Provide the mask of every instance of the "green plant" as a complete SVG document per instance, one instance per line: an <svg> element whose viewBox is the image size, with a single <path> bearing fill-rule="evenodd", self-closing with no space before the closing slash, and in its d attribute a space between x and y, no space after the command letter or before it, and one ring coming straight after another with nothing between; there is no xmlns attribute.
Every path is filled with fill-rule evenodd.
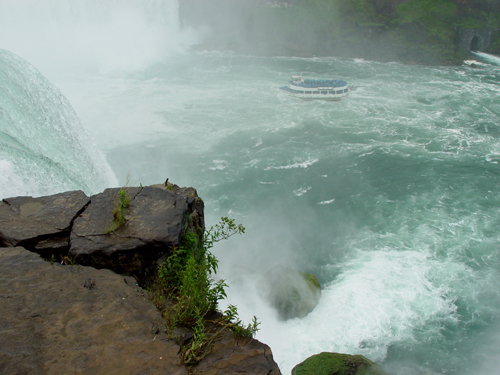
<svg viewBox="0 0 500 375"><path fill-rule="evenodd" d="M210 337L208 337L204 323L202 319L198 319L197 323L194 327L194 332L193 337L190 344L183 347L181 351L181 357L184 363L188 365L193 365L200 361L204 357L208 354L212 343L217 335L213 335Z"/></svg>
<svg viewBox="0 0 500 375"><path fill-rule="evenodd" d="M62 264L67 265L75 266L77 264L75 259L71 257L66 256L62 256L64 257L61 257Z"/></svg>
<svg viewBox="0 0 500 375"><path fill-rule="evenodd" d="M258 330L260 323L257 318L253 316L252 322L245 327L242 321L238 316L237 307L233 305L228 305L227 309L224 311L224 315L223 319L224 325L236 334L243 337L254 337Z"/></svg>
<svg viewBox="0 0 500 375"><path fill-rule="evenodd" d="M121 188L118 193L118 197L117 201L114 206L113 211L113 220L111 224L105 231L106 234L113 232L126 222L125 217L126 212L130 205L131 199L128 193L126 188Z"/></svg>
<svg viewBox="0 0 500 375"><path fill-rule="evenodd" d="M49 259L52 266L56 260L55 256L53 253Z"/></svg>
<svg viewBox="0 0 500 375"><path fill-rule="evenodd" d="M171 254L159 268L157 282L151 288L152 292L150 296L157 306L164 310L167 333L175 337L174 332L175 328L182 326L194 329L193 338L188 345L183 343L180 356L184 363L191 365L199 361L210 351L211 343L218 337L218 333L209 333L205 327L205 318L209 312L218 312L218 302L227 296L225 290L227 286L224 280L214 280L218 265L218 260L210 251L214 244L237 234L244 234L245 228L240 224L236 224L234 220L223 216L220 222L201 235L188 230L183 237L180 246L174 249ZM252 337L255 333L259 324L254 316L254 322L245 328L237 317L237 309L232 305L214 324L227 327L237 334L246 337ZM165 306L163 298L163 296L171 302Z"/></svg>

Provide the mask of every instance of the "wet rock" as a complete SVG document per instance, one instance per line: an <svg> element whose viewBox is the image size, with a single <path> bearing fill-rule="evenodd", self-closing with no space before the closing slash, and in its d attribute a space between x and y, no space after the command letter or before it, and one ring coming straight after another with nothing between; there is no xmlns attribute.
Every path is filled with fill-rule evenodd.
<svg viewBox="0 0 500 375"><path fill-rule="evenodd" d="M353 355L337 353L322 352L322 353L309 357L304 361L293 368L291 374L294 375L387 375L380 366L361 355Z"/></svg>
<svg viewBox="0 0 500 375"><path fill-rule="evenodd" d="M31 197L19 197L3 199L0 203L0 246L21 246L47 257L53 254L58 255L68 251L69 245L69 235L72 222L77 215L84 210L90 199L81 191L72 191L49 196L35 198Z"/></svg>
<svg viewBox="0 0 500 375"><path fill-rule="evenodd" d="M65 266L44 261L37 254L18 248L5 248L0 251L0 347L0 374L120 374L187 374L187 369L178 362L179 347L162 332L163 321L160 314L144 294L126 284L123 277L110 271L81 266ZM91 287L87 287L89 279Z"/></svg>
<svg viewBox="0 0 500 375"><path fill-rule="evenodd" d="M321 294L321 288L319 283L315 276L311 274L297 271L281 266L275 266L266 273L260 283L262 292L264 296L278 312L281 319L286 320L294 318L302 318L312 311L319 301Z"/></svg>

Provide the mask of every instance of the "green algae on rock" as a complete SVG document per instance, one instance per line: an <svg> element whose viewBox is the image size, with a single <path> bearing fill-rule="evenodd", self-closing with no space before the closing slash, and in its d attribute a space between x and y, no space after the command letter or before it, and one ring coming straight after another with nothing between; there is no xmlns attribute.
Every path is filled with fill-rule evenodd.
<svg viewBox="0 0 500 375"><path fill-rule="evenodd" d="M361 355L353 355L337 353L324 352L310 357L294 367L291 373L293 375L388 375L380 366Z"/></svg>

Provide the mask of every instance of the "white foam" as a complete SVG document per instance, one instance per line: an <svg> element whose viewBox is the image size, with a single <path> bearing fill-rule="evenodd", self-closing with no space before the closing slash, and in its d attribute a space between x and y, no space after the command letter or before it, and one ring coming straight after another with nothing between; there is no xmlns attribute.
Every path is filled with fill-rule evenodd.
<svg viewBox="0 0 500 375"><path fill-rule="evenodd" d="M465 60L463 63L466 65L472 66L471 65L483 66L487 66L489 64L482 63L475 60ZM462 73L461 71L460 73Z"/></svg>
<svg viewBox="0 0 500 375"><path fill-rule="evenodd" d="M476 55L486 60L491 63L493 63L497 65L500 65L500 56L489 54L482 52L472 52Z"/></svg>
<svg viewBox="0 0 500 375"><path fill-rule="evenodd" d="M309 186L305 187L301 187L298 189L293 191L293 194L297 196L301 196L308 192L311 188L312 187Z"/></svg>
<svg viewBox="0 0 500 375"><path fill-rule="evenodd" d="M334 199L330 199L332 200L322 201L317 204L321 205L325 205L333 203L336 200Z"/></svg>
<svg viewBox="0 0 500 375"><path fill-rule="evenodd" d="M226 169L229 164L226 160L213 160L214 166L210 167L209 168L209 169L214 170L222 170Z"/></svg>
<svg viewBox="0 0 500 375"><path fill-rule="evenodd" d="M275 170L285 169L306 168L318 162L320 160L316 158L310 158L310 159L303 161L298 162L291 164L280 166L272 166L264 168L265 171L270 170L277 169Z"/></svg>
<svg viewBox="0 0 500 375"><path fill-rule="evenodd" d="M229 300L241 307L240 314L247 322L254 314L261 319L261 329L256 337L272 347L275 360L279 364L283 374L289 374L292 368L306 358L323 351L362 354L377 362L383 361L390 346L397 343L409 344L413 342L439 339L442 324L455 324L458 319L454 298L449 292L452 285L461 275L471 273L464 265L450 261L440 262L425 251L383 249L378 251L356 251L351 260L333 267L340 271L338 277L323 288L320 302L314 310L304 318L284 322L277 320L276 312L260 299L255 278L239 272L227 281L231 284Z"/></svg>

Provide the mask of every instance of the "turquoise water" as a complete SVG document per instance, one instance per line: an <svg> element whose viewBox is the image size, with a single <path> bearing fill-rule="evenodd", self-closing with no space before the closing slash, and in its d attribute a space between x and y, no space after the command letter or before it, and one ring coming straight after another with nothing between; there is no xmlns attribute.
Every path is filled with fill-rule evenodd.
<svg viewBox="0 0 500 375"><path fill-rule="evenodd" d="M119 176L131 175L144 183L162 182L166 177L183 185L195 186L205 201L208 223L215 223L218 217L229 215L247 226L247 234L222 245L215 253L221 258L221 275L230 282L230 302L236 303L248 322L253 314L261 318L262 328L258 338L270 345L284 373L307 356L323 351L361 353L378 362L393 374L447 373L462 374L494 373L484 367L498 360L499 326L499 200L497 192L499 181L498 66L492 63L480 68L419 67L354 60L321 59L262 58L204 53L183 55L175 63L163 64L129 78L135 91L155 100L150 109L165 126L149 139L107 149L108 160ZM257 283L262 273L278 263L316 274L324 287L321 302L305 319L279 322L275 314L259 296ZM298 101L279 92L278 87L293 73L306 72L325 78L333 76L347 79L354 89L348 99L337 103Z"/></svg>
<svg viewBox="0 0 500 375"><path fill-rule="evenodd" d="M258 315L262 325L257 338L271 346L275 359L285 375L304 358L322 351L360 353L381 364L390 374L495 374L500 365L500 303L499 166L500 60L493 56L477 55L478 67L429 67L333 58L263 58L225 53L189 52L171 49L169 53L128 64L108 58L109 51L86 68L78 65L63 74L51 70L46 54L30 59L68 99L79 118L71 120L73 134L90 134L96 147L108 160L91 163L112 170L119 183L147 184L163 182L167 178L181 186L194 186L205 202L207 225L215 224L221 216L231 216L247 228L246 234L219 244L215 251L220 260L220 274L230 286L227 303L236 303L245 322ZM259 280L263 273L278 263L316 274L322 285L322 297L317 307L307 317L283 322L259 294ZM339 102L303 101L288 97L278 89L294 74L299 73L325 79L344 78L353 89L348 99ZM3 180L26 179L22 168L16 169L18 155L6 153L2 142ZM38 184L48 185L49 176L41 172L36 182L19 184L19 192L29 194ZM68 140L67 158L81 160L81 147ZM54 127L26 144L42 144L59 132ZM54 147L41 150L35 161L53 157ZM141 20L137 35L148 35L150 24ZM61 112L60 104L42 102L39 107ZM83 172L78 173L85 181L94 179ZM174 39L186 36L178 29ZM29 125L12 125L22 131ZM43 172L46 164L34 164ZM163 6L172 2L154 2ZM111 184L103 180L97 186Z"/></svg>

